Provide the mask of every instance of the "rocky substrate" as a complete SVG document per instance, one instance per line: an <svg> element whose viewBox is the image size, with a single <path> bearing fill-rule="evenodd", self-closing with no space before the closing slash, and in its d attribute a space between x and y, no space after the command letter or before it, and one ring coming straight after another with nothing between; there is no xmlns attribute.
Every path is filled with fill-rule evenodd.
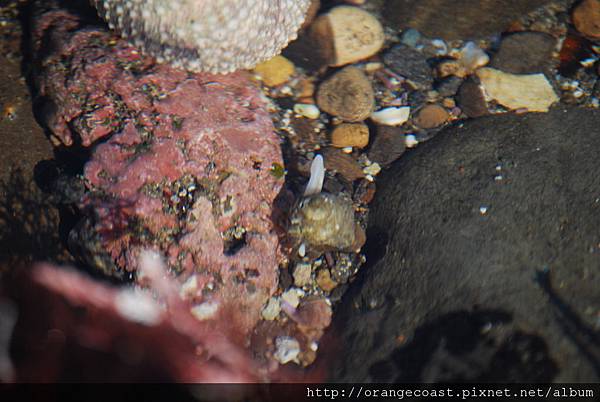
<svg viewBox="0 0 600 402"><path fill-rule="evenodd" d="M32 56L23 62L36 96L33 109L54 145L56 160L36 166L39 184L61 211L60 233L77 266L93 276L47 265L36 268L22 284L6 292L22 305L14 337L34 345L47 337L71 351L63 372L44 353L56 353L51 345L25 356L30 365L16 359L20 378L68 378L72 374L98 379L111 370L95 364L97 355L80 365L88 344L113 358L106 367L134 366L133 377L160 370L147 378L185 380L289 380L311 372L321 379L321 368L342 359L334 379L409 380L494 379L493 370L508 379L588 379L597 358L597 301L582 302L598 278L581 268L581 296L572 297L579 285L555 264L565 249L576 267L586 267L589 249L574 247L579 231L560 219L560 231L573 228L572 239L553 236L546 249L538 236L553 234L544 220L564 204L562 168L584 150L582 129L600 105L598 0L458 0L313 0L298 39L279 55L253 68L226 76L190 73L158 62L110 32L87 2L36 0L21 8L21 21L32 17L25 38L32 40ZM556 173L537 194L503 193ZM341 343L333 330L328 344L321 339L335 310L340 310ZM0 32L14 43L15 7L0 8L0 15L13 16ZM558 125L565 103L589 108L566 111L574 130ZM564 337L549 312L548 299L565 318ZM540 160L525 178L519 168L533 161L516 152L521 148ZM371 205L378 192L367 250L363 249ZM376 263L386 246L399 264ZM3 105L5 120L19 113L18 106ZM525 305L543 313L529 323ZM122 340L138 352L124 357ZM47 307L46 322L40 322L39 303ZM542 144L538 125L551 129ZM86 310L62 309L65 300ZM182 348L172 348L171 339L183 339ZM498 203L515 210L502 216ZM130 378L115 370L114 379ZM349 287L355 288L350 297L342 298ZM360 275L366 257L370 268ZM25 216L12 214L11 224ZM492 226L496 232L479 235Z"/></svg>
<svg viewBox="0 0 600 402"><path fill-rule="evenodd" d="M598 292L600 253L600 182L598 168L600 113L592 110L558 107L546 114L504 115L478 119L446 129L439 136L403 158L380 178L381 187L371 209L366 250L370 261L340 310L336 311L336 333L345 350L331 374L334 380L347 382L430 381L575 381L596 382L600 377L600 296Z"/></svg>

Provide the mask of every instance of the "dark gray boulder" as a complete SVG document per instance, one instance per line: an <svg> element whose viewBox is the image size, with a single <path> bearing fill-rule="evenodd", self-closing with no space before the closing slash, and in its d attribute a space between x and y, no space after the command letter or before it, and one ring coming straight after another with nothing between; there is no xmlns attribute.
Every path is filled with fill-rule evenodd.
<svg viewBox="0 0 600 402"><path fill-rule="evenodd" d="M371 210L366 250L368 262L336 314L334 337L343 351L331 371L333 381L598 381L600 377L600 116L599 110L557 108L546 114L504 115L482 117L444 130L437 137L403 156L378 182L378 192Z"/></svg>

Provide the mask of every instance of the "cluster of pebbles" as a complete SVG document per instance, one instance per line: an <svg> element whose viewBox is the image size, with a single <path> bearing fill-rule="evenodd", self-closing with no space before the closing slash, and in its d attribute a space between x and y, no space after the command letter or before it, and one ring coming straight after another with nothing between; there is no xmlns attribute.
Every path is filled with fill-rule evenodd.
<svg viewBox="0 0 600 402"><path fill-rule="evenodd" d="M46 122L57 145L72 146L71 132L78 130L83 146L93 149L84 177L94 191L79 203L101 218L117 221L115 210L130 220L118 236L91 239L98 249L112 254L108 260L123 272L137 257L130 247L151 244L166 253L170 268L180 275L182 288L198 290L197 299L208 300L200 289L218 274L213 272L192 273L197 260L221 267L235 261L236 274L214 292L216 301L226 300L226 294L238 292L232 303L260 311L243 325L256 352L281 364L294 363L307 367L315 360L319 340L331 320L332 311L366 259L362 252L369 206L375 194L378 174L412 148L436 135L441 129L458 120L508 112L546 112L557 102L600 107L598 1L585 0L572 9L569 1L551 1L525 15L517 15L501 36L484 36L470 40L433 36L414 27L398 26L383 17L395 2L367 1L313 2L298 39L282 53L256 66L251 73L263 92L260 100L254 87L247 86L244 73L227 77L188 74L171 67L157 65L115 37L103 32L86 31L73 36L68 28L58 33L90 54L104 56L89 64L57 53L53 64L44 64L46 77L39 89L47 97L70 93L69 103ZM232 134L217 145L212 139L211 117L185 105L185 99L236 123L241 131L251 128L256 150ZM260 190L244 206L232 204L226 193L244 194L251 188ZM139 180L147 166L154 166L157 178L170 171L165 184ZM89 97L89 93L108 93L105 86L129 102L125 105L108 96ZM111 197L137 207L134 212L106 202ZM255 273L246 262L260 264L267 250L267 267ZM207 238L223 250L218 258L209 254ZM261 109L265 100L279 138L272 135L269 118ZM248 246L251 260L234 250L240 241ZM207 162L200 167L190 154L203 151ZM99 223L89 219L83 232L103 229ZM55 14L59 17L75 27L78 23L72 16ZM195 59L186 56L173 56L186 66ZM278 224L287 231L278 241L275 234ZM136 175L123 179L125 173L142 164ZM77 72L88 78L77 81L66 79ZM204 97L208 92L221 101L215 105ZM250 304L238 300L249 293L255 295ZM133 225L147 217L155 226ZM275 203L275 217L263 205ZM200 141L194 137L201 126L205 131ZM187 234L190 241L171 248ZM283 143L283 157L278 154L278 139ZM177 156L186 163L170 166ZM237 226L237 218L253 223ZM278 268L278 278L271 277L273 267ZM255 161L245 158L254 151ZM105 82L109 73L117 77Z"/></svg>
<svg viewBox="0 0 600 402"><path fill-rule="evenodd" d="M470 40L428 37L411 27L398 28L382 17L393 2L348 1L341 5L326 7L311 21L307 23L298 40L281 54L257 66L253 71L271 102L271 110L280 134L285 143L286 187L299 196L308 178L311 163L317 155L323 155L326 171L324 197L334 198L342 207L351 201L359 228L367 222L369 205L375 193L377 174L403 155L406 150L432 138L444 127L456 121L499 113L547 112L556 102L571 103L597 108L600 95L597 32L598 15L594 1L584 1L572 10L569 2L550 2L524 15L517 15L501 35L490 35ZM327 250L301 236L281 279L282 300L299 295L325 294L333 302L337 301L365 259L360 253L361 240L353 252L346 247L339 231ZM270 303L263 315L269 320L278 306ZM346 233L353 232L353 225L347 225ZM322 216L329 216L321 206ZM306 232L316 230L309 226Z"/></svg>

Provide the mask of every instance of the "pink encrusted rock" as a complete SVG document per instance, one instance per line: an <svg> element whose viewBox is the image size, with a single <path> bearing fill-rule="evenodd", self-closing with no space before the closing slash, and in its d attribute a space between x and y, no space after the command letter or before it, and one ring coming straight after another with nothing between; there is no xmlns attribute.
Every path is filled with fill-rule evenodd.
<svg viewBox="0 0 600 402"><path fill-rule="evenodd" d="M38 96L45 101L43 118L56 143L91 153L82 173L89 190L79 204L86 217L71 234L70 241L91 264L114 276L129 276L142 283L136 276L139 253L145 249L155 250L165 257L168 268L181 284L183 296L198 306L193 311L198 320L227 319L235 323L244 338L259 320L261 307L276 290L280 258L279 243L272 219L273 202L283 186L283 178L273 175L283 164L280 143L260 92L243 72L228 75L196 74L157 64L116 36L102 29L85 26L76 14L57 9L51 9L36 20L33 37L38 69L36 73Z"/></svg>

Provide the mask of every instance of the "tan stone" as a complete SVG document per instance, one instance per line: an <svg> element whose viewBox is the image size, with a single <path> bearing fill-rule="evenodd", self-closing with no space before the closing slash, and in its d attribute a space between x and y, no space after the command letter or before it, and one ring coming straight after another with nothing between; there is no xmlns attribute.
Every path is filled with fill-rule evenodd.
<svg viewBox="0 0 600 402"><path fill-rule="evenodd" d="M384 34L382 26L376 17L366 11L356 7L348 6L339 6L334 8L327 13L318 17L311 26L311 35L325 59L331 66L341 66L353 63L369 57L379 52L384 42Z"/></svg>
<svg viewBox="0 0 600 402"><path fill-rule="evenodd" d="M374 92L370 81L361 70L355 67L347 67L338 72L320 85L317 95L317 103L320 109L334 116L340 117L343 120L350 122L356 122L365 120L372 113L375 103Z"/></svg>
<svg viewBox="0 0 600 402"><path fill-rule="evenodd" d="M317 283L321 289L327 292L331 291L337 287L338 285L331 277L330 273L328 269L322 269L317 273L317 277L316 279Z"/></svg>
<svg viewBox="0 0 600 402"><path fill-rule="evenodd" d="M369 130L368 126L362 123L344 123L334 128L331 134L331 142L333 146L339 148L352 147L363 148L367 146L369 141Z"/></svg>
<svg viewBox="0 0 600 402"><path fill-rule="evenodd" d="M294 271L293 275L294 279L294 284L299 287L303 287L309 284L311 280L312 267L310 263L305 263L303 262L296 265Z"/></svg>
<svg viewBox="0 0 600 402"><path fill-rule="evenodd" d="M583 0L574 10L572 16L573 22L578 31L590 38L596 39L600 39L600 0Z"/></svg>
<svg viewBox="0 0 600 402"><path fill-rule="evenodd" d="M254 72L258 75L267 86L272 87L278 86L288 82L291 77L295 72L295 67L293 63L283 56L279 55L258 65L254 68Z"/></svg>
<svg viewBox="0 0 600 402"><path fill-rule="evenodd" d="M520 75L505 73L499 70L488 68L481 68L476 73L480 80L486 97L494 100L506 108L514 110L519 109L526 109L532 112L547 112L550 106L554 103L559 100L552 87L546 78L543 74L532 74Z"/></svg>
<svg viewBox="0 0 600 402"><path fill-rule="evenodd" d="M435 104L431 104L424 107L419 111L417 116L414 121L417 126L427 129L432 128L438 127L447 121L449 117L449 114L444 107Z"/></svg>

